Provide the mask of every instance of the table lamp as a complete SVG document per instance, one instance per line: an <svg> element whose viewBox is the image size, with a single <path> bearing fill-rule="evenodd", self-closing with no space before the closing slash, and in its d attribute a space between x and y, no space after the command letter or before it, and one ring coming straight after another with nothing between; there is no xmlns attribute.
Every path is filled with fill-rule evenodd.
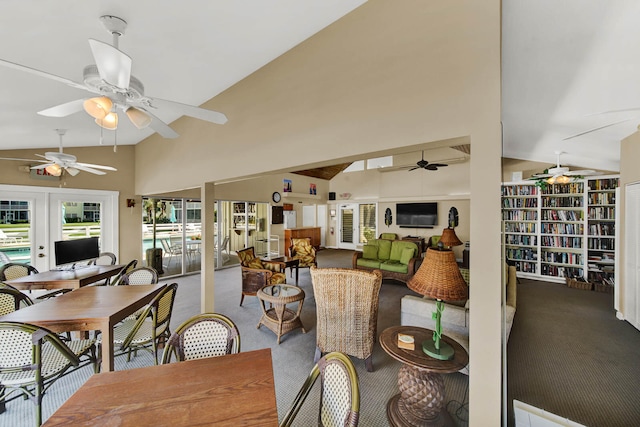
<svg viewBox="0 0 640 427"><path fill-rule="evenodd" d="M465 300L468 294L467 285L459 270L453 250L438 248L429 248L419 269L411 279L407 282L407 286L412 290L422 295L436 299L436 309L432 317L436 322L432 340L426 340L422 343L423 353L440 360L449 360L455 355L452 347L441 339L442 334L441 323L441 315L444 308L443 301L452 301Z"/></svg>
<svg viewBox="0 0 640 427"><path fill-rule="evenodd" d="M443 230L439 242L443 244L447 248L451 248L451 247L460 245L463 243L458 237L455 232L454 228L448 227Z"/></svg>

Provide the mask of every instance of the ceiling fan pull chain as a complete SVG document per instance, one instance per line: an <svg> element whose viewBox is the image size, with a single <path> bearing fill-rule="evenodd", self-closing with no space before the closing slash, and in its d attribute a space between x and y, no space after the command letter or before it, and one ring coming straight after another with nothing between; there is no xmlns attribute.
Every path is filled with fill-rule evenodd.
<svg viewBox="0 0 640 427"><path fill-rule="evenodd" d="M103 129L100 125L100 133L99 144L102 145L103 145Z"/></svg>
<svg viewBox="0 0 640 427"><path fill-rule="evenodd" d="M114 147L113 149L114 153L117 152L117 130L118 129L114 130Z"/></svg>

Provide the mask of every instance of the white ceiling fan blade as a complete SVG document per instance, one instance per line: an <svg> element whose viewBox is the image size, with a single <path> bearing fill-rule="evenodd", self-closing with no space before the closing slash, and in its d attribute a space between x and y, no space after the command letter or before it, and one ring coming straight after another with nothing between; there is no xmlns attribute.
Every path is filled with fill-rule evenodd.
<svg viewBox="0 0 640 427"><path fill-rule="evenodd" d="M127 89L129 86L132 63L132 59L122 51L106 43L93 39L89 39L89 43L101 78L108 83L122 89Z"/></svg>
<svg viewBox="0 0 640 427"><path fill-rule="evenodd" d="M570 176L581 176L594 175L598 173L594 170L576 170L565 173L565 175Z"/></svg>
<svg viewBox="0 0 640 427"><path fill-rule="evenodd" d="M48 161L33 159L12 158L11 158L0 158L0 160L20 161L25 162L39 162L48 163Z"/></svg>
<svg viewBox="0 0 640 427"><path fill-rule="evenodd" d="M78 112L83 111L83 105L84 99L79 99L58 105L38 112L39 115L50 117L66 117L70 115Z"/></svg>
<svg viewBox="0 0 640 427"><path fill-rule="evenodd" d="M105 175L106 173L100 170L89 167L87 167L81 164L76 163L72 168L91 173L98 175Z"/></svg>
<svg viewBox="0 0 640 427"><path fill-rule="evenodd" d="M76 167L79 166L92 168L97 169L102 169L112 171L117 171L117 169L113 167L109 166L92 164L88 163L80 162L76 162L75 165Z"/></svg>
<svg viewBox="0 0 640 427"><path fill-rule="evenodd" d="M223 124L228 121L227 117L223 113L177 102L156 98L151 98L152 103L157 101L158 104L164 107L191 117L217 124Z"/></svg>
<svg viewBox="0 0 640 427"><path fill-rule="evenodd" d="M147 110L143 110L153 118L149 126L150 127L164 138L177 138L179 135L170 127L156 116Z"/></svg>
<svg viewBox="0 0 640 427"><path fill-rule="evenodd" d="M8 61L0 59L0 65L22 71L52 80L54 80L72 87L80 89L87 90L87 87L81 84L65 78L49 73L42 71L29 67Z"/></svg>
<svg viewBox="0 0 640 427"><path fill-rule="evenodd" d="M622 120L602 126L594 128L563 138L562 140L567 140L581 136L589 133L603 129L609 127L628 121L633 119L634 118L630 118Z"/></svg>

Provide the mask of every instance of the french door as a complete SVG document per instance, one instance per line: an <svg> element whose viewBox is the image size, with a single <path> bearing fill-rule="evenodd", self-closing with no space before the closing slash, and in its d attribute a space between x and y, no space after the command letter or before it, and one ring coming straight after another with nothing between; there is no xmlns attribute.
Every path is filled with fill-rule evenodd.
<svg viewBox="0 0 640 427"><path fill-rule="evenodd" d="M339 222L338 226L339 230L338 248L344 249L355 250L359 241L358 225L359 223L359 204L339 204Z"/></svg>
<svg viewBox="0 0 640 427"><path fill-rule="evenodd" d="M55 266L54 241L99 236L100 250L118 254L118 192L105 191L23 186L0 185L0 228L1 232L0 249L11 262L29 263L40 271L46 271Z"/></svg>

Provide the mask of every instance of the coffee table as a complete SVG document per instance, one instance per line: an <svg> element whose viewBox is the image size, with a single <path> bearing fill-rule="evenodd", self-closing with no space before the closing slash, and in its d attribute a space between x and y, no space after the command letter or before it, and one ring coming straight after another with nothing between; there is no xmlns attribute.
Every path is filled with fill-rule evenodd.
<svg viewBox="0 0 640 427"><path fill-rule="evenodd" d="M432 339L433 331L428 329L410 326L394 326L384 330L380 336L381 347L393 358L403 363L398 375L398 387L401 392L390 399L387 406L387 416L391 426L451 426L455 425L445 406L445 392L444 381L441 374L455 372L465 367L468 363L468 353L461 345L449 337L442 335L442 339L454 348L455 353L452 360L440 360L430 357L422 351L422 341ZM414 350L398 347L398 333L414 336Z"/></svg>
<svg viewBox="0 0 640 427"><path fill-rule="evenodd" d="M290 268L291 273L295 266L295 281L296 285L298 284L299 274L299 259L291 257L285 256L278 257L266 258L271 261L283 262L285 265L285 269Z"/></svg>
<svg viewBox="0 0 640 427"><path fill-rule="evenodd" d="M300 316L305 296L304 290L296 286L283 284L275 285L265 286L257 292L263 313L257 328L263 325L275 333L279 345L281 336L296 329L301 328L303 333L307 333L301 321ZM297 311L286 308L286 304L297 303Z"/></svg>

